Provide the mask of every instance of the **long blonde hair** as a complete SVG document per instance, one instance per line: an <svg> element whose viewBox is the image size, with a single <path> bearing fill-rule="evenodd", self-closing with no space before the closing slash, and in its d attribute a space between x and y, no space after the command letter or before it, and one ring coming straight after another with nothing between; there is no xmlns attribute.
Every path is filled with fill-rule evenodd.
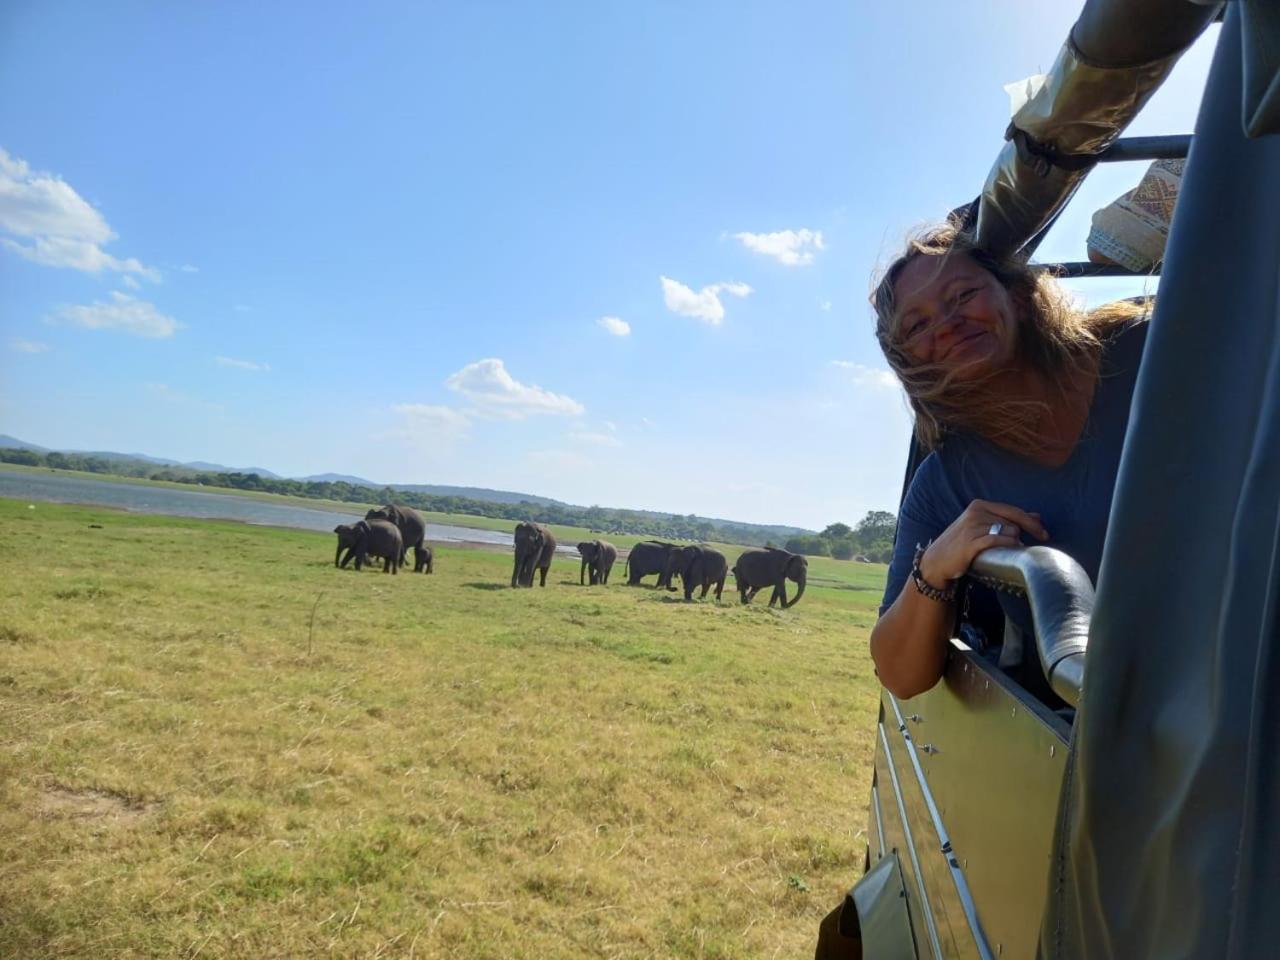
<svg viewBox="0 0 1280 960"><path fill-rule="evenodd" d="M914 415L916 437L928 451L938 447L948 432L971 430L1004 447L1034 455L1044 451L1047 445L1039 426L1047 405L1043 400L1010 400L989 389L1002 370L975 379L961 380L938 364L919 363L905 351L899 329L895 285L906 266L920 256L944 258L962 253L993 276L1008 293L1017 321L1016 361L1037 374L1050 389L1062 389L1081 374L1097 375L1102 344L1114 330L1146 312L1147 305L1124 300L1085 313L1077 309L1056 281L1044 271L1018 259L998 259L975 245L970 237L951 223L927 228L908 240L905 251L890 264L876 285L871 299L876 315L876 335L886 359L902 383Z"/></svg>

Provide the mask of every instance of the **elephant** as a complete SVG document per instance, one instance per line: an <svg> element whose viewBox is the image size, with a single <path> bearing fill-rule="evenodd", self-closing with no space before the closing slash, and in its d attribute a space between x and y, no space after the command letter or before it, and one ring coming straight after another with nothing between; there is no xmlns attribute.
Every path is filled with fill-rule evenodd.
<svg viewBox="0 0 1280 960"><path fill-rule="evenodd" d="M511 586L532 587L535 569L541 572L540 586L545 587L546 579L556 547L556 541L549 529L542 525L526 521L518 524L514 532L514 563Z"/></svg>
<svg viewBox="0 0 1280 960"><path fill-rule="evenodd" d="M643 577L653 573L658 575L657 587L672 589L667 571L667 559L671 551L675 549L674 544L658 541L642 541L631 548L625 566L628 585L639 585Z"/></svg>
<svg viewBox="0 0 1280 960"><path fill-rule="evenodd" d="M338 537L337 549L335 553L335 567L341 566L345 567L355 555L355 550L361 532L357 524L338 524L333 531ZM345 548L348 553L339 565L339 558Z"/></svg>
<svg viewBox="0 0 1280 960"><path fill-rule="evenodd" d="M761 587L772 586L773 590L769 604L771 608L779 599L784 610L799 601L805 590L807 578L807 557L773 547L748 549L739 556L733 568L742 604L748 604ZM794 598L788 602L785 585L787 578L797 583L799 587Z"/></svg>
<svg viewBox="0 0 1280 960"><path fill-rule="evenodd" d="M431 574L434 572L433 549L425 543L414 548L415 554L414 573L421 572L427 574Z"/></svg>
<svg viewBox="0 0 1280 960"><path fill-rule="evenodd" d="M582 541L576 546L582 559L580 570L580 586L583 582L584 575L589 569L591 585L606 584L612 567L616 561L617 548L606 540Z"/></svg>
<svg viewBox="0 0 1280 960"><path fill-rule="evenodd" d="M711 586L715 585L715 599L719 602L728 573L727 559L721 552L702 545L691 545L673 549L669 554L665 573L669 584L673 575L679 574L683 582L685 601L692 600L694 588L701 586L700 599L705 598Z"/></svg>
<svg viewBox="0 0 1280 960"><path fill-rule="evenodd" d="M358 532L358 537L355 547L355 567L359 571L371 556L384 558L383 572L397 574L404 551L402 537L398 528L392 522L380 520L363 520L354 525Z"/></svg>
<svg viewBox="0 0 1280 960"><path fill-rule="evenodd" d="M400 531L403 545L399 561L400 566L405 565L408 548L416 549L424 545L426 523L423 515L413 508L389 504L374 510L369 510L365 516L366 520L379 520L393 523Z"/></svg>

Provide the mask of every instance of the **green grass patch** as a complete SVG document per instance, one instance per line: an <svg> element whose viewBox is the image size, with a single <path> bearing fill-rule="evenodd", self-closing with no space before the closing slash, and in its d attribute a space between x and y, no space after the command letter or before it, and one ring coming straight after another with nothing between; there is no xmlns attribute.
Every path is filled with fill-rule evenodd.
<svg viewBox="0 0 1280 960"><path fill-rule="evenodd" d="M690 603L649 588L579 587L577 562L557 558L545 589L509 590L509 555L439 546L434 576L333 569L332 536L238 524L0 500L0 833L0 957L315 956L449 957L752 957L805 955L819 920L860 870L877 691L866 647L884 568L814 560L807 596L789 611L710 600Z"/></svg>

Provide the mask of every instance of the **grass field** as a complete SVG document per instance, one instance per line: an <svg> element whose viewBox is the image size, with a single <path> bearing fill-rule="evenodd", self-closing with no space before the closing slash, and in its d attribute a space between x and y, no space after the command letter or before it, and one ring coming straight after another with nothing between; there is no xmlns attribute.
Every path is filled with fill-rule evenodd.
<svg viewBox="0 0 1280 960"><path fill-rule="evenodd" d="M334 570L331 535L0 500L0 957L791 957L809 955L817 922L860 871L876 694L866 643L885 569L835 561L816 564L804 600L787 612L738 605L729 582L724 603L684 603L651 589L577 586L578 563L558 558L545 589L509 590L510 557L492 551L438 548L434 577Z"/></svg>

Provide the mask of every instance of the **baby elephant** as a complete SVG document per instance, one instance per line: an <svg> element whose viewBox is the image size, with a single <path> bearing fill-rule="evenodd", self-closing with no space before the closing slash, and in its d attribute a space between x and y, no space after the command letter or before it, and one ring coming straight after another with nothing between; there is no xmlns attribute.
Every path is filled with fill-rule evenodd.
<svg viewBox="0 0 1280 960"><path fill-rule="evenodd" d="M362 520L353 525L358 535L353 549L356 569L360 570L364 563L369 562L370 557L380 557L384 559L383 572L396 574L399 568L403 542L399 529L391 522L379 520Z"/></svg>
<svg viewBox="0 0 1280 960"><path fill-rule="evenodd" d="M715 586L715 599L719 602L728 572L727 560L722 553L709 547L697 545L691 545L673 549L669 556L665 573L668 579L677 574L681 577L686 601L692 600L694 589L701 587L700 598L705 598L710 588Z"/></svg>
<svg viewBox="0 0 1280 960"><path fill-rule="evenodd" d="M428 574L433 574L433 549L424 543L414 547L415 554L414 571L416 573L420 572Z"/></svg>
<svg viewBox="0 0 1280 960"><path fill-rule="evenodd" d="M334 563L336 567L345 567L355 557L355 549L361 532L357 524L340 524L335 527L333 532L337 535L338 540ZM343 549L347 551L346 556L342 557ZM341 556L341 563L338 561Z"/></svg>

